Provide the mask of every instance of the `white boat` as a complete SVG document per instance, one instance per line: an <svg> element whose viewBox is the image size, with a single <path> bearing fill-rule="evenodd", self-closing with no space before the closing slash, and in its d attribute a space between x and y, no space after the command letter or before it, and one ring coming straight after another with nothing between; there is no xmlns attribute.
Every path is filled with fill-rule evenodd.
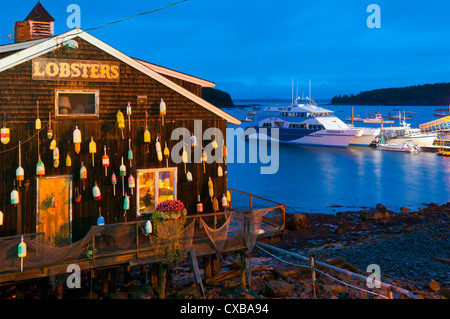
<svg viewBox="0 0 450 319"><path fill-rule="evenodd" d="M354 127L357 129L361 130L363 134L355 136L353 140L351 141L350 146L369 146L373 143L380 134L382 129L378 128L360 127Z"/></svg>
<svg viewBox="0 0 450 319"><path fill-rule="evenodd" d="M352 120L352 117L346 117L345 120L349 122L363 122L364 119L362 118L359 115L355 116L354 116Z"/></svg>
<svg viewBox="0 0 450 319"><path fill-rule="evenodd" d="M363 120L364 124L393 124L394 122L395 121L389 120L385 120L382 116L381 114L377 114L375 117L366 119Z"/></svg>
<svg viewBox="0 0 450 319"><path fill-rule="evenodd" d="M259 139L276 140L280 142L298 144L345 148L351 143L355 136L362 136L362 130L350 127L337 117L333 115L333 111L320 107L311 99L307 97L303 98L298 98L294 100L292 105L284 107L266 107L264 111L265 115L258 118L259 124L253 127L256 131L245 136L249 139ZM272 132L274 127L279 130L276 138Z"/></svg>
<svg viewBox="0 0 450 319"><path fill-rule="evenodd" d="M402 143L389 143L385 144L379 144L377 145L377 149L381 150L390 151L402 152L413 153L417 153L421 151L421 150L420 146L412 144Z"/></svg>
<svg viewBox="0 0 450 319"><path fill-rule="evenodd" d="M438 132L434 131L428 131L430 132L423 131L419 128L411 128L411 124L407 123L403 120L400 126L383 127L381 130L381 136L383 136L393 143L407 143L417 145L423 147L432 146L434 142L438 135Z"/></svg>

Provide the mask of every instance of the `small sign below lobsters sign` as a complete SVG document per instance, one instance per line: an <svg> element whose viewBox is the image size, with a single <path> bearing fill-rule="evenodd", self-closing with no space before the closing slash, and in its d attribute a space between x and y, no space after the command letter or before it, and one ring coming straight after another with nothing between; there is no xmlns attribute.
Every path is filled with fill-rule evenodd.
<svg viewBox="0 0 450 319"><path fill-rule="evenodd" d="M77 60L37 58L32 60L32 79L35 80L70 81L85 81L108 82L118 82L120 79L120 63L112 61Z"/></svg>

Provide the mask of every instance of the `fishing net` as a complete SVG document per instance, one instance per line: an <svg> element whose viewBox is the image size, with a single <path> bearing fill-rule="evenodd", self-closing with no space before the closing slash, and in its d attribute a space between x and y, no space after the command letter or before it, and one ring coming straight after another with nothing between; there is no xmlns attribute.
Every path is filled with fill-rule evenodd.
<svg viewBox="0 0 450 319"><path fill-rule="evenodd" d="M151 234L146 232L146 220L98 226L92 226L89 232L80 240L72 244L61 247L54 247L45 242L45 234L41 233L30 235L23 235L23 240L27 246L27 254L22 260L18 256L18 247L22 236L6 237L0 238L0 282L2 274L21 271L21 262L23 262L23 270L27 270L73 263L90 261L93 268L97 261L109 257L129 254L129 259L140 260L144 263L161 262L168 262L184 258L190 250L206 252L219 253L228 249L245 249L248 253L252 250L259 235L275 230L281 229L283 222L280 208L261 209L249 212L232 212L216 214L189 216L181 222L166 221L162 222L151 221L153 230Z"/></svg>

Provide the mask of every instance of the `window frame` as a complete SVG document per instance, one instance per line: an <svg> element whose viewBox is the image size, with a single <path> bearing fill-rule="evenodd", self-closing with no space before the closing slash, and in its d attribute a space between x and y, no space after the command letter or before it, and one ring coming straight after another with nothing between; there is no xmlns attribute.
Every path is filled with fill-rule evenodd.
<svg viewBox="0 0 450 319"><path fill-rule="evenodd" d="M136 188L136 214L138 218L141 215L140 210L140 183L141 173L154 173L155 175L154 181L155 185L155 211L157 206L159 203L158 199L159 197L159 188L157 174L164 172L169 172L167 171L173 172L173 192L174 200L177 200L177 194L178 172L178 167L167 167L165 168L161 168L141 169L137 169ZM142 213L147 214L148 212Z"/></svg>
<svg viewBox="0 0 450 319"><path fill-rule="evenodd" d="M56 117L61 118L73 118L77 117L88 118L99 118L100 90L94 90L90 89L84 90L57 89L55 91L55 113ZM59 114L59 98L60 94L95 94L95 113L91 113L85 114L81 113L71 114L72 113L66 114Z"/></svg>

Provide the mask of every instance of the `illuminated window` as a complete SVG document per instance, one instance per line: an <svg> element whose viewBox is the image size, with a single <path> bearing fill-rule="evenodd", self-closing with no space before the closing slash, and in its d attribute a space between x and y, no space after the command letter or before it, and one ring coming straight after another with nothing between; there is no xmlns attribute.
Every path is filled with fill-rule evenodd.
<svg viewBox="0 0 450 319"><path fill-rule="evenodd" d="M55 107L57 117L58 116L98 116L99 95L99 91L89 91L67 90L56 90Z"/></svg>
<svg viewBox="0 0 450 319"><path fill-rule="evenodd" d="M138 214L153 213L158 204L166 200L176 199L177 172L177 168L168 168L164 169L158 169L138 170L137 175L137 200Z"/></svg>

